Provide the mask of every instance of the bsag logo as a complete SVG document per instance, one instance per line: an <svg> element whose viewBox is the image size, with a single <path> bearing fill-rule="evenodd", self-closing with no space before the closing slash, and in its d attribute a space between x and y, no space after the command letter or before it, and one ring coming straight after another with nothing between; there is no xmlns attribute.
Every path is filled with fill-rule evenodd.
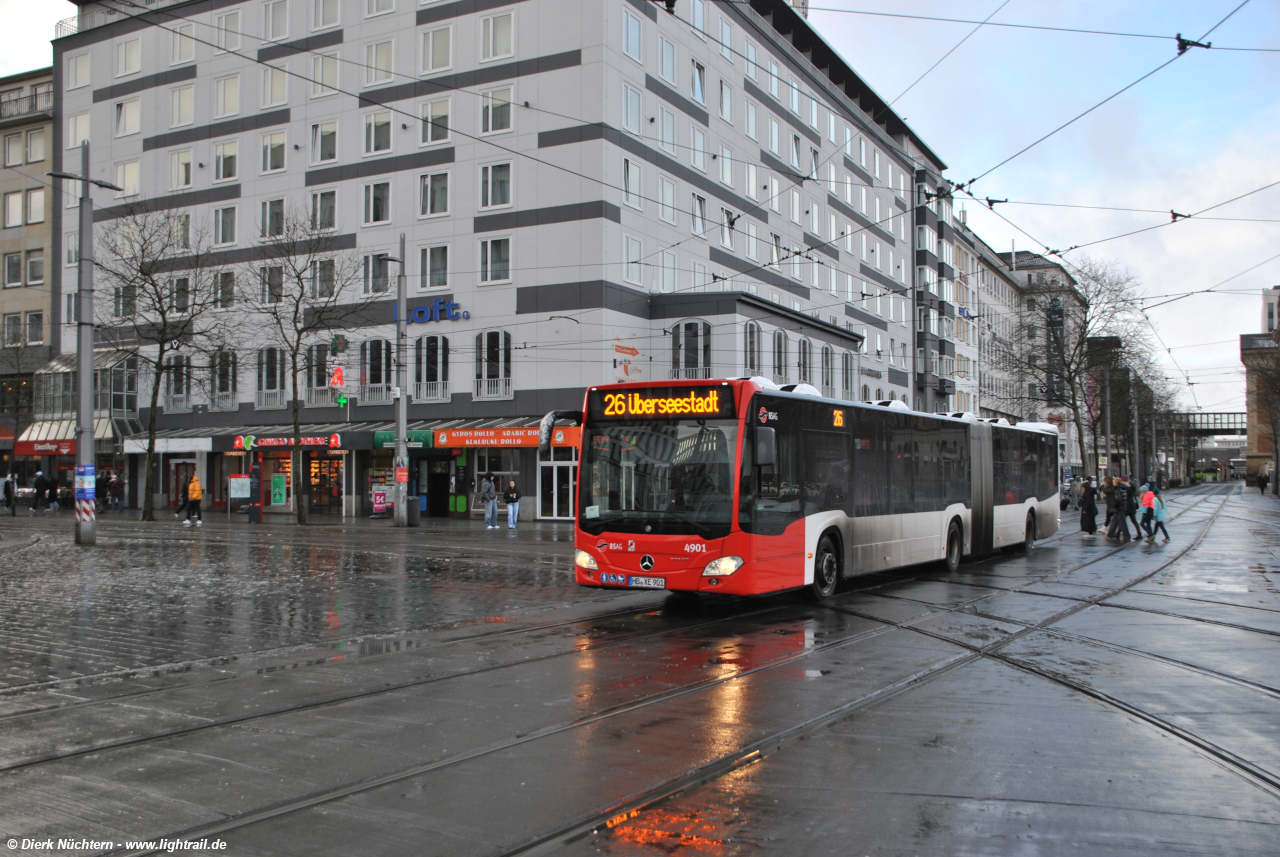
<svg viewBox="0 0 1280 857"><path fill-rule="evenodd" d="M778 421L778 416L777 412L773 412L764 407L761 407L758 414L758 418L761 423L764 424L771 420Z"/></svg>

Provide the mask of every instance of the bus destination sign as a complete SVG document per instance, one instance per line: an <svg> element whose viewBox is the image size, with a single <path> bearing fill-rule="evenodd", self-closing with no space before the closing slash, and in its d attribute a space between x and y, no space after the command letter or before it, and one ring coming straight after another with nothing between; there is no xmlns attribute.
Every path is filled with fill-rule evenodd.
<svg viewBox="0 0 1280 857"><path fill-rule="evenodd" d="M589 420L638 418L665 419L694 418L735 418L736 412L732 387L726 386L691 386L593 391L589 395Z"/></svg>

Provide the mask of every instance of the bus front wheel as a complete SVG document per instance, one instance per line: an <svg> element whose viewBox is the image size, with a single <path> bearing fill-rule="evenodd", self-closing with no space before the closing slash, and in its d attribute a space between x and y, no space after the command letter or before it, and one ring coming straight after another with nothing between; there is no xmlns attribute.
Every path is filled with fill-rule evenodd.
<svg viewBox="0 0 1280 857"><path fill-rule="evenodd" d="M840 579L840 557L833 539L828 535L824 535L820 541L815 555L813 581L806 590L806 595L815 601L825 601L835 593Z"/></svg>

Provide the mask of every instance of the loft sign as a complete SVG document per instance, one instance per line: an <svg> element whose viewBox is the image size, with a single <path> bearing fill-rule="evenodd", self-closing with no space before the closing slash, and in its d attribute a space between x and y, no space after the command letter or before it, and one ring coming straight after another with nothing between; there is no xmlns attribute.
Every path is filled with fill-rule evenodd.
<svg viewBox="0 0 1280 857"><path fill-rule="evenodd" d="M437 298L434 302L428 305L420 305L408 311L407 323L424 323L449 320L470 319L470 312L461 309L461 305L451 299ZM398 304L393 304L393 322L398 322Z"/></svg>

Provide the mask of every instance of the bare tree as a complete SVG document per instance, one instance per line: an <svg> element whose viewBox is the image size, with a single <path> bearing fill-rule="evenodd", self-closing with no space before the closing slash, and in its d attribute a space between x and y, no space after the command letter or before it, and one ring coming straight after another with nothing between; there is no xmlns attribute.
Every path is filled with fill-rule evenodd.
<svg viewBox="0 0 1280 857"><path fill-rule="evenodd" d="M328 374L329 349L327 343L334 335L376 320L372 304L388 298L387 256L371 257L368 288L362 288L365 273L360 259L345 249L333 226L333 211L323 209L323 200L313 218L278 209L265 211L256 258L242 272L238 297L256 330L254 340L261 349L276 349L274 354L260 350L260 371L282 393L281 376L287 375L293 434L291 463L296 521L306 525L309 512L310 482L302 446L301 411L304 402L299 383L300 374L306 370L314 387L323 387Z"/></svg>
<svg viewBox="0 0 1280 857"><path fill-rule="evenodd" d="M191 215L185 212L151 211L143 203L128 209L100 232L94 262L104 281L95 310L99 344L138 354L140 374L150 384L142 520L154 521L156 421L162 390L167 388L166 410L180 405L204 375L194 372L203 355L227 345L234 331L227 316L213 311L231 304L224 267L218 265L206 231L194 226Z"/></svg>

